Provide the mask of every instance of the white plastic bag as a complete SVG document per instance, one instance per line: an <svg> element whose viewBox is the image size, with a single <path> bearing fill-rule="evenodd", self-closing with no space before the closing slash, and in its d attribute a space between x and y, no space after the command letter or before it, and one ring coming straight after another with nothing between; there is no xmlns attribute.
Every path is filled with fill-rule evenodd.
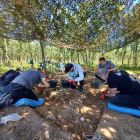
<svg viewBox="0 0 140 140"><path fill-rule="evenodd" d="M3 124L1 123L5 124L9 121L17 121L23 118L24 117L19 115L16 113L12 113L14 114L9 114L9 115L1 118L1 120L0 124Z"/></svg>

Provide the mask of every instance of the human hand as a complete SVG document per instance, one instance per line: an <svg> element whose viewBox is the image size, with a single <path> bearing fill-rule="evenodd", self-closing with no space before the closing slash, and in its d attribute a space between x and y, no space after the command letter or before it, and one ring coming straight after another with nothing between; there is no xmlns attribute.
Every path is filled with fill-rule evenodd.
<svg viewBox="0 0 140 140"><path fill-rule="evenodd" d="M69 82L74 84L75 87L76 85L75 80L73 79L72 78Z"/></svg>
<svg viewBox="0 0 140 140"><path fill-rule="evenodd" d="M107 89L103 91L103 94L105 94L110 90Z"/></svg>
<svg viewBox="0 0 140 140"><path fill-rule="evenodd" d="M42 90L46 87L40 87L39 90Z"/></svg>
<svg viewBox="0 0 140 140"><path fill-rule="evenodd" d="M101 98L103 100L106 98L104 93L103 95L102 93Z"/></svg>

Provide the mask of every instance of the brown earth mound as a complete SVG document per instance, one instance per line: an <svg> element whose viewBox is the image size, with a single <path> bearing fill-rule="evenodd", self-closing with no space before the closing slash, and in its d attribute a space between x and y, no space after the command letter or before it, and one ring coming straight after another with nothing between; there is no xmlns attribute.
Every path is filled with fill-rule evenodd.
<svg viewBox="0 0 140 140"><path fill-rule="evenodd" d="M65 74L49 75L47 76L48 80L58 79L57 88L51 88L45 89L41 91L35 91L36 95L40 98L45 99L45 103L41 106L36 108L32 108L28 106L9 107L4 110L1 110L0 117L6 116L6 115L14 113L18 113L20 115L25 117L21 120L16 122L9 122L6 124L1 124L0 127L1 128L0 135L0 140L47 140L45 139L51 140L55 139L56 140L84 140L86 135L93 135L99 123L103 113L104 109L106 106L107 101L103 101L99 98L102 93L103 89L95 89L93 81L94 80L94 73L88 72L85 78L84 91L80 93L78 89L67 88L67 89L63 88L61 82L61 81L69 78ZM84 117L84 121L80 121L81 117ZM107 87L106 85L103 87Z"/></svg>

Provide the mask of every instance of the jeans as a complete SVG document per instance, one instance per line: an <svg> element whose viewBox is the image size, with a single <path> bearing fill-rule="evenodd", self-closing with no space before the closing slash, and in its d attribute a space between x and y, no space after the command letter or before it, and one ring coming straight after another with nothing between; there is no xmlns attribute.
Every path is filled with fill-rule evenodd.
<svg viewBox="0 0 140 140"><path fill-rule="evenodd" d="M1 86L0 88L0 92L4 94L5 93L7 93L7 86Z"/></svg>
<svg viewBox="0 0 140 140"><path fill-rule="evenodd" d="M80 89L82 89L83 88L84 80L78 82L80 82ZM71 83L71 88L74 89L77 87L72 84L74 83ZM83 75L84 73L84 78L86 76L86 72L84 71ZM78 74L78 76L79 76L79 75ZM77 85L77 82L76 83Z"/></svg>
<svg viewBox="0 0 140 140"><path fill-rule="evenodd" d="M119 93L117 94L115 95L117 96L111 97L109 98L109 102L115 105L123 107L134 108L140 109L140 95L126 95Z"/></svg>
<svg viewBox="0 0 140 140"><path fill-rule="evenodd" d="M28 89L25 87L17 83L10 83L7 90L8 90L8 93L13 95L14 99L14 102L11 103L13 104L19 100L23 98L26 98L38 101L38 99L34 92L32 90Z"/></svg>

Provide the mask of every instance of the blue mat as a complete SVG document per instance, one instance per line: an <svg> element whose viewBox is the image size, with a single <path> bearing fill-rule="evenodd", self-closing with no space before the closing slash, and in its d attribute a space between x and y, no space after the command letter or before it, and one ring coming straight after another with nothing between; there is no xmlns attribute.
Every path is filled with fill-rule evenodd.
<svg viewBox="0 0 140 140"><path fill-rule="evenodd" d="M0 91L0 96L2 96L3 95Z"/></svg>
<svg viewBox="0 0 140 140"><path fill-rule="evenodd" d="M140 117L140 110L131 108L123 107L118 106L114 105L109 102L108 103L108 108L116 111L124 113L133 115L138 116Z"/></svg>
<svg viewBox="0 0 140 140"><path fill-rule="evenodd" d="M38 101L32 100L27 98L23 98L21 99L14 104L12 105L14 106L27 105L34 107L38 107L42 105L43 103L44 105L44 99L40 98L38 98Z"/></svg>

